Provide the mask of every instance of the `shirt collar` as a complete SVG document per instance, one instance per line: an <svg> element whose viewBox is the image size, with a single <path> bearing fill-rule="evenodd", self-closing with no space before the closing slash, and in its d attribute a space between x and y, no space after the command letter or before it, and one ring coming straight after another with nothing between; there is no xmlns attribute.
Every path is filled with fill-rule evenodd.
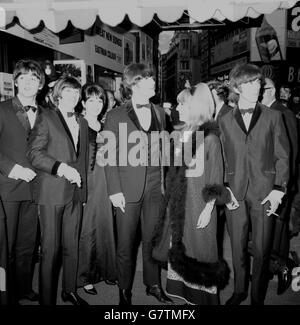
<svg viewBox="0 0 300 325"><path fill-rule="evenodd" d="M25 111L24 108L24 107L21 102L19 98L17 97L19 96L16 96L12 98L12 102L15 107L20 110ZM30 105L36 107L38 111L38 105L35 103L34 105ZM37 112L36 110L35 114Z"/></svg>

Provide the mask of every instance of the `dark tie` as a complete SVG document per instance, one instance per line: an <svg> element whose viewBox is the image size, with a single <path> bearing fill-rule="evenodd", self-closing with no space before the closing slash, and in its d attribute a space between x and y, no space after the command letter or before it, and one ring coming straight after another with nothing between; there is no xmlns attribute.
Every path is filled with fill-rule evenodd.
<svg viewBox="0 0 300 325"><path fill-rule="evenodd" d="M69 117L69 118L73 116L76 116L76 112L67 112L67 117Z"/></svg>
<svg viewBox="0 0 300 325"><path fill-rule="evenodd" d="M149 103L147 104L136 104L136 108L139 109L144 107L145 108L149 108L150 109L151 108L151 104Z"/></svg>
<svg viewBox="0 0 300 325"><path fill-rule="evenodd" d="M253 114L254 110L254 108L249 108L247 109L240 109L240 113L243 115L247 113L252 114Z"/></svg>
<svg viewBox="0 0 300 325"><path fill-rule="evenodd" d="M30 109L35 113L37 109L37 107L29 105L25 106L24 105L24 109L27 113Z"/></svg>

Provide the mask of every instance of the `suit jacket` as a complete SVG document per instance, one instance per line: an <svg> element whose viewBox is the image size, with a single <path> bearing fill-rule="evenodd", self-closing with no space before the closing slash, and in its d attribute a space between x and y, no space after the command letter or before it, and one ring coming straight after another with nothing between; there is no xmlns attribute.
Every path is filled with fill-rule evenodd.
<svg viewBox="0 0 300 325"><path fill-rule="evenodd" d="M109 112L105 124L104 130L113 132L116 138L116 153L117 161L116 166L106 165L105 170L109 195L111 195L122 192L124 194L126 202L138 202L141 198L145 187L146 171L147 167L139 165L137 166L130 166L128 163L123 167L118 159L120 148L128 158L128 154L138 143L127 143L127 148L124 149L124 145L119 143L119 124L124 123L127 128L127 133L128 137L133 131L141 131L141 128L138 119L132 106L131 99L121 106ZM164 130L165 126L165 115L164 110L160 107L152 104L160 127L160 131ZM147 144L143 143L140 150L148 150ZM161 182L163 178L163 173L161 173ZM128 142L126 137L125 141Z"/></svg>
<svg viewBox="0 0 300 325"><path fill-rule="evenodd" d="M289 183L292 189L295 186L296 180L295 176L296 172L296 163L298 152L298 139L297 120L293 112L280 103L277 99L270 107L271 110L273 110L281 112L282 114L288 137L290 146L290 179Z"/></svg>
<svg viewBox="0 0 300 325"><path fill-rule="evenodd" d="M216 119L216 121L219 125L220 118L224 115L228 113L228 112L232 110L232 108L226 104L224 103L219 112Z"/></svg>
<svg viewBox="0 0 300 325"><path fill-rule="evenodd" d="M11 99L0 103L0 195L3 201L15 201L32 200L31 183L28 183L22 180L15 180L7 177L16 163L24 167L34 169L26 156L27 144L28 138L31 131L31 127L26 113L24 110L22 105L17 97ZM37 119L40 113L41 109L39 106L37 113Z"/></svg>
<svg viewBox="0 0 300 325"><path fill-rule="evenodd" d="M220 137L225 161L225 183L229 183L231 189L237 200L244 200L249 185L254 190L259 200L264 199L272 189L286 190L289 174L289 143L282 117L280 113L269 109L265 106L258 103L255 108L249 128L247 133L239 108L234 109L230 112L222 117L219 124L221 133Z"/></svg>
<svg viewBox="0 0 300 325"><path fill-rule="evenodd" d="M43 109L31 133L29 140L27 153L29 160L37 171L37 175L33 184L33 195L36 202L43 205L65 205L75 198L82 202L86 202L87 196L87 184L88 152L88 123L81 117L78 118L79 130L78 151L76 152L72 136L66 123L62 115L59 110L47 110ZM72 184L63 177L57 176L57 170L61 161L73 167L80 173L82 184L80 190L76 184Z"/></svg>

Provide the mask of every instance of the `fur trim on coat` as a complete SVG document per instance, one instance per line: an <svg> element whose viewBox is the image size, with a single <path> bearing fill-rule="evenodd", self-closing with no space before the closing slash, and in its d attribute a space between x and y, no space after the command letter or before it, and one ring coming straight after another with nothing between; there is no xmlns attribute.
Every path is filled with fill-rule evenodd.
<svg viewBox="0 0 300 325"><path fill-rule="evenodd" d="M216 199L216 204L219 205L223 205L228 203L231 201L231 197L230 193L226 188L225 186L218 184L214 184L210 185L206 185L203 189L202 192L203 198L206 203L214 199Z"/></svg>
<svg viewBox="0 0 300 325"><path fill-rule="evenodd" d="M202 262L195 259L187 255L185 246L182 240L184 231L185 213L185 205L187 186L187 180L185 176L186 166L177 167L172 165L169 170L167 180L167 189L164 199L160 208L160 219L155 229L152 241L152 255L154 259L166 266L167 261L169 261L173 269L188 282L199 285L203 285L207 287L216 286L221 289L228 283L229 275L229 269L225 260L220 260L214 263ZM207 198L218 196L226 202L227 189L221 185L217 184L210 184L205 187L202 194ZM205 136L216 130L214 123L207 123L202 126L200 130L204 130ZM170 240L172 238L172 246L170 249Z"/></svg>

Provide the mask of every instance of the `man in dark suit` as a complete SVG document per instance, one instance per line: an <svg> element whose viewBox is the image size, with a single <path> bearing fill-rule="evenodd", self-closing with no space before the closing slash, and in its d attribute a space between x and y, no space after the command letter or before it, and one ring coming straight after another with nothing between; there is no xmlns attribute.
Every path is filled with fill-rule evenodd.
<svg viewBox="0 0 300 325"><path fill-rule="evenodd" d="M163 109L148 102L155 93L155 82L152 76L152 71L145 64L131 64L124 70L124 84L132 93L132 98L116 110L112 111L108 114L104 130L110 131L115 135L116 143L117 162L115 166L108 164L105 168L110 198L116 210L117 240L117 270L120 299L120 305L131 305L131 291L134 279L135 263L134 249L139 221L141 225L143 256L143 277L147 295L154 295L161 302L171 302L162 290L160 282L160 271L158 265L154 263L151 254L151 237L159 216L159 208L162 197L161 187L162 183L161 148L158 141L150 141L152 132L164 130L165 118ZM127 136L131 137L134 135L141 136L140 149L140 158L145 157L145 160L134 161L132 155L136 143L127 143ZM158 164L151 164L155 160Z"/></svg>
<svg viewBox="0 0 300 325"><path fill-rule="evenodd" d="M288 257L289 255L289 244L290 240L289 235L289 222L291 211L291 205L297 185L296 183L297 179L296 160L298 152L298 142L297 121L293 112L286 107L279 101L276 98L276 92L275 83L269 78L265 78L265 82L263 90L262 104L263 104L275 111L279 111L282 115L288 137L290 148L290 176L287 188L287 192L282 204L278 210L279 217L278 215L276 222L270 268L271 273L278 275L278 288L277 293L282 294L289 286L292 280L292 276L291 274L293 266Z"/></svg>
<svg viewBox="0 0 300 325"><path fill-rule="evenodd" d="M37 206L33 201L31 187L31 182L36 176L32 166L26 156L27 140L36 119L40 114L40 109L37 105L36 100L37 93L44 86L44 74L41 68L37 62L30 60L21 60L16 65L13 74L14 82L17 89L17 96L0 104L0 196L3 206L5 222L1 223L0 227L6 227L7 231L9 267L7 274L9 299L10 303L18 303L18 300L25 298L33 301L38 299L37 294L33 292L32 288L33 266L33 259L36 242L38 217ZM0 229L0 233L4 233L4 229Z"/></svg>
<svg viewBox="0 0 300 325"><path fill-rule="evenodd" d="M231 71L230 78L231 87L239 94L238 107L223 116L220 120L221 139L225 163L225 180L232 193L232 202L226 206L230 209L226 213L228 229L231 242L234 273L234 294L225 304L237 305L247 298L247 249L249 233L251 224L253 260L252 271L251 304L263 304L267 290L269 274L269 262L272 243L272 233L274 222L273 215L277 209L286 191L289 175L289 145L281 113L271 110L258 102L262 79L260 69L254 65L246 64L237 66Z"/></svg>
<svg viewBox="0 0 300 325"><path fill-rule="evenodd" d="M34 183L34 199L38 203L40 211L41 243L40 278L40 304L45 305L55 305L60 267L59 258L60 248L62 247L63 272L62 291L62 297L64 301L69 301L75 305L87 304L76 292L76 285L78 262L78 246L82 212L82 205L86 200L87 192L86 183L88 160L88 129L87 122L81 117L74 116L74 109L80 98L81 85L77 79L70 77L61 77L57 82L53 91L53 97L57 105L56 109L42 111L30 136L28 147L28 158L38 173Z"/></svg>

